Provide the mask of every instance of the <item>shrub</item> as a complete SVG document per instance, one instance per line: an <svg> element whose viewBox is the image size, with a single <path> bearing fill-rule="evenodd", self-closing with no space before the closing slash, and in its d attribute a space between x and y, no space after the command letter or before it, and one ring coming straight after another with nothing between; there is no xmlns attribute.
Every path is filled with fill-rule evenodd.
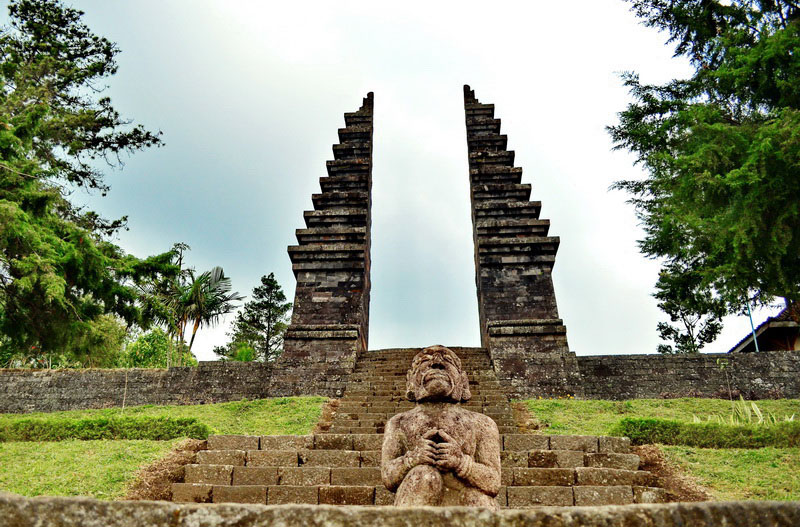
<svg viewBox="0 0 800 527"><path fill-rule="evenodd" d="M77 419L57 418L17 418L0 421L0 441L58 441L70 439L86 440L113 439L165 440L183 437L206 439L210 433L210 428L195 418L179 418L144 416L120 416Z"/></svg>
<svg viewBox="0 0 800 527"><path fill-rule="evenodd" d="M732 425L712 422L702 423L689 423L664 419L624 418L611 430L611 434L629 437L634 445L658 443L670 445L682 445L706 448L759 448L768 446L781 447L800 447L800 422L793 421L764 425Z"/></svg>

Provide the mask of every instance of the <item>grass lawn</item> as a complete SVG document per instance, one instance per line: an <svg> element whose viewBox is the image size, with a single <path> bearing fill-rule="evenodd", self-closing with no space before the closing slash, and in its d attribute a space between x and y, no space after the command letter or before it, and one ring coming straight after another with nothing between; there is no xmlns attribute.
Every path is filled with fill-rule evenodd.
<svg viewBox="0 0 800 527"><path fill-rule="evenodd" d="M690 474L702 485L708 488L717 500L800 500L800 448L722 449L702 449L678 446L661 446L667 458Z"/></svg>
<svg viewBox="0 0 800 527"><path fill-rule="evenodd" d="M558 399L532 399L524 401L534 418L546 426L541 432L548 434L570 434L609 435L610 428L624 417L648 417L672 419L691 422L694 415L704 420L711 415L729 416L731 412L731 401L721 399L702 399L682 398L680 399L646 399L623 401ZM800 419L800 400L794 399L756 401L760 410L771 412L780 419L794 414L796 419Z"/></svg>
<svg viewBox="0 0 800 527"><path fill-rule="evenodd" d="M166 454L176 441L145 441L131 440L109 441L85 441L71 440L58 442L0 442L0 489L27 496L47 495L56 496L88 496L100 499L114 499L124 494L125 485L140 466L150 463Z"/></svg>
<svg viewBox="0 0 800 527"><path fill-rule="evenodd" d="M714 498L720 500L800 500L800 448L708 449L680 446L660 446L669 460L680 467L710 491ZM704 420L711 415L730 416L732 403L728 400L683 398L679 399L650 399L619 401L556 399L534 399L524 401L532 416L545 426L540 433L549 434L608 435L611 427L624 417L653 417L692 422L694 415ZM794 414L796 419L800 418L800 400L765 400L755 402L761 410L771 412L780 419Z"/></svg>
<svg viewBox="0 0 800 527"><path fill-rule="evenodd" d="M0 414L0 428L7 422L23 418L51 417L74 418L147 415L151 416L186 417L194 417L211 427L213 434L244 434L261 435L284 434L308 434L317 421L326 398L320 397L293 397L255 400L203 405L181 406L156 406L150 405L127 408L123 411L117 408L93 410L77 410L47 413L15 414Z"/></svg>
<svg viewBox="0 0 800 527"><path fill-rule="evenodd" d="M178 440L160 441L121 440L115 441L75 441L53 442L0 442L0 490L31 496L41 495L64 496L82 495L102 499L113 499L124 495L126 484L130 482L136 470L164 456ZM317 420L326 399L321 397L295 397L190 406L147 406L126 408L123 415L144 415L178 417L195 417L212 428L214 434L290 435L310 433ZM54 416L65 418L79 418L120 415L121 409L102 409L30 414L0 414L0 426L15 419Z"/></svg>

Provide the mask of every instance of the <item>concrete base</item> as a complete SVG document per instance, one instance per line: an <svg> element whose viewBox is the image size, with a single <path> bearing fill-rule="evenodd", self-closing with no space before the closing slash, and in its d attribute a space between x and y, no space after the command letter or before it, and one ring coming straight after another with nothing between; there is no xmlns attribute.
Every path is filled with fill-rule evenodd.
<svg viewBox="0 0 800 527"><path fill-rule="evenodd" d="M57 525L61 527L128 527L144 525L155 527L185 527L201 525L207 527L260 527L290 525L315 525L329 527L361 527L367 525L381 525L391 527L406 527L410 525L494 527L604 527L615 525L630 527L665 527L690 525L694 527L794 527L800 524L800 502L712 502L677 504L588 507L547 507L525 510L491 511L458 507L431 508L427 507L412 508L306 505L286 505L282 506L176 504L164 502L113 502L82 498L43 497L30 499L0 492L0 517L5 527L27 527Z"/></svg>

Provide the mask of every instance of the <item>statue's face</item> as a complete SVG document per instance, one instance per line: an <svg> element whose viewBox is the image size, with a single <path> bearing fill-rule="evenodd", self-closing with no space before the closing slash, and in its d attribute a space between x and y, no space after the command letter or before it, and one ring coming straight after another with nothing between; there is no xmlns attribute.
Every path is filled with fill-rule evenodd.
<svg viewBox="0 0 800 527"><path fill-rule="evenodd" d="M419 401L444 401L449 400L454 402L465 401L470 398L467 376L461 368L460 360L453 351L442 346L432 346L423 350L415 356L407 376L407 394L409 399Z"/></svg>

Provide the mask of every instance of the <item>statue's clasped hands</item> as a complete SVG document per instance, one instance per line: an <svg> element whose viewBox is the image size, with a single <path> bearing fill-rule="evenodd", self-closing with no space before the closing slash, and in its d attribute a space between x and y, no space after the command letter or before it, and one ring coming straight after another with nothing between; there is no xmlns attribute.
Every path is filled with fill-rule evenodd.
<svg viewBox="0 0 800 527"><path fill-rule="evenodd" d="M464 454L459 443L451 436L442 430L434 429L425 433L414 448L407 454L406 463L409 468L422 464L435 466L441 470L453 471L458 469L461 465L464 457ZM437 442L432 439L438 435L444 442Z"/></svg>

